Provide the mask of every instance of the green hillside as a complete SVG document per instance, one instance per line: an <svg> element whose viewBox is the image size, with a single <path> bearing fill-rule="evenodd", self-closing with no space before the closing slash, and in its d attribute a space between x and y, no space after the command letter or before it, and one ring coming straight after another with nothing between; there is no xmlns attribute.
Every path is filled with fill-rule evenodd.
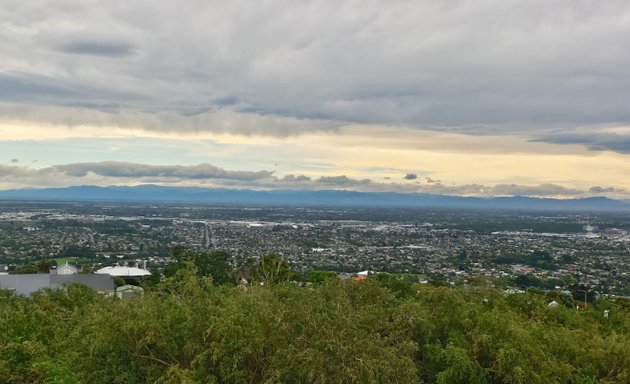
<svg viewBox="0 0 630 384"><path fill-rule="evenodd" d="M412 383L628 383L630 379L630 309L626 303L601 300L580 311L566 306L548 307L550 299L545 293L505 294L499 290L481 287L455 288L403 283L372 278L361 281L340 281L333 279L306 287L287 284L241 287L213 285L210 279L196 276L193 269L180 270L146 293L142 299L126 301L104 297L81 286L70 286L66 292L44 292L32 298L17 298L5 291L0 299L0 382L7 383Z"/></svg>

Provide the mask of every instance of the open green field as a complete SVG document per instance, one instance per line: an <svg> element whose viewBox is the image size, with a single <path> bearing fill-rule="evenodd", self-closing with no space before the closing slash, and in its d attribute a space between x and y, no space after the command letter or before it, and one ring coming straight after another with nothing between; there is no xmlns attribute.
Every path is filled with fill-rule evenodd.
<svg viewBox="0 0 630 384"><path fill-rule="evenodd" d="M78 257L61 257L59 258L55 258L52 260L56 261L57 265L59 266L64 265L67 261L70 265L71 264L75 263L78 259Z"/></svg>

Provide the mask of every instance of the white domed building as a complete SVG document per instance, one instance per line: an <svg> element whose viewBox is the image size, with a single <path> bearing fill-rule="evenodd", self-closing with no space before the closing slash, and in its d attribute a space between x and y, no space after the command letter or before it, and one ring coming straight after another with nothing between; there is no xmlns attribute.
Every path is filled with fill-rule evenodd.
<svg viewBox="0 0 630 384"><path fill-rule="evenodd" d="M113 277L140 277L147 276L151 275L151 272L145 269L135 267L113 266L110 266L99 269L94 273L98 274L107 274Z"/></svg>

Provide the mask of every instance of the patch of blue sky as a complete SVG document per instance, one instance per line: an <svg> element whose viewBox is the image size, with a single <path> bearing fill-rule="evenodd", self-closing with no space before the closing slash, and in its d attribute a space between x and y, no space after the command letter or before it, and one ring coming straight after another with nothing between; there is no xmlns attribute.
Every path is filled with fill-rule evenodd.
<svg viewBox="0 0 630 384"><path fill-rule="evenodd" d="M123 138L72 138L44 141L0 141L0 164L10 164L14 158L18 160L17 165L44 166L72 163L110 161L134 162L148 164L175 164L190 165L202 163L224 163L225 158L224 154L225 146L211 141L183 141L141 137Z"/></svg>

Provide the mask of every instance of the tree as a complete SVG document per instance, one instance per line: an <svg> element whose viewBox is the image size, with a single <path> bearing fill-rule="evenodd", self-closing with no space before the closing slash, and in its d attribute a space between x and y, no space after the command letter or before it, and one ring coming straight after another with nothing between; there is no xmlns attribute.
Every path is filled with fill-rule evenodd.
<svg viewBox="0 0 630 384"><path fill-rule="evenodd" d="M221 285L231 281L232 268L229 262L230 258L230 254L225 251L215 251L204 253L195 253L191 252L185 247L178 246L173 251L173 255L176 261L166 266L163 273L167 277L173 277L179 269L186 268L187 263L192 263L197 268L197 275L205 277L212 276L215 285Z"/></svg>
<svg viewBox="0 0 630 384"><path fill-rule="evenodd" d="M215 285L221 285L230 282L232 269L229 263L230 255L228 252L224 251L211 251L213 252L193 254L192 260L197 269L198 275L201 276L212 276Z"/></svg>
<svg viewBox="0 0 630 384"><path fill-rule="evenodd" d="M28 264L17 266L13 274L35 274L39 272L38 266L35 264L30 263L32 264Z"/></svg>
<svg viewBox="0 0 630 384"><path fill-rule="evenodd" d="M257 274L260 280L268 284L276 284L288 281L289 277L289 270L287 261L280 255L273 253L268 253L262 257L257 267Z"/></svg>
<svg viewBox="0 0 630 384"><path fill-rule="evenodd" d="M310 282L321 284L330 279L336 279L337 277L337 273L330 271L315 270L310 272L309 273L307 277Z"/></svg>

